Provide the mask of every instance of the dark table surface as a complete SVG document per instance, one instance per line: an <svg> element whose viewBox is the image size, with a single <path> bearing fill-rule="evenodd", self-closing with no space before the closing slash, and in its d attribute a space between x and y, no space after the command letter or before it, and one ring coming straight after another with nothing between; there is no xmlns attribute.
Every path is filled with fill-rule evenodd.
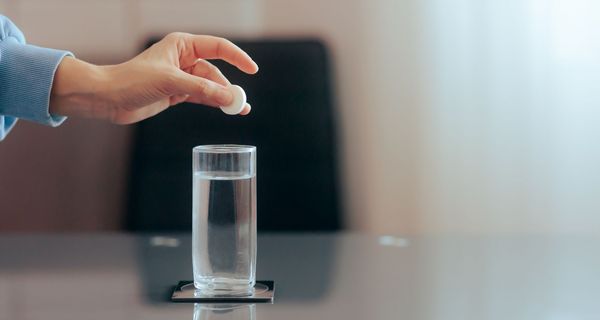
<svg viewBox="0 0 600 320"><path fill-rule="evenodd" d="M324 319L571 319L600 319L600 238L592 237L562 236L418 237L414 238L382 237L343 233L339 234L279 235L264 235L259 237L258 278L276 280L275 304L237 305L227 309L222 306L169 303L170 288L180 280L191 278L191 250L189 235L146 235L108 234L54 235L0 235L0 319L14 320L29 319L251 319L263 320Z"/></svg>

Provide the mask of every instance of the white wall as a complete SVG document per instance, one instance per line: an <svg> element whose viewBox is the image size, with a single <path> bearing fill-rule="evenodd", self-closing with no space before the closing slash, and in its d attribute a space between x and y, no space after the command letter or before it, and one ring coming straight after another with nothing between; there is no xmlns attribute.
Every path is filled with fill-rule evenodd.
<svg viewBox="0 0 600 320"><path fill-rule="evenodd" d="M600 134L600 59L600 6L597 1L580 0L528 1L460 0L451 4L440 0L433 0L423 4L427 44L428 77L426 106L429 114L426 121L423 163L421 198L420 229L436 231L485 232L600 232L600 145L597 141Z"/></svg>
<svg viewBox="0 0 600 320"><path fill-rule="evenodd" d="M439 0L318 1L314 0L181 0L177 1L139 0L77 1L5 0L0 3L4 12L21 25L31 43L73 50L79 55L99 62L130 57L149 34L176 30L238 36L311 35L327 40L334 56L341 127L345 195L350 228L380 233L417 232L594 232L600 229L600 198L596 196L600 188L600 148L598 144L600 112L599 34L600 10L593 0L459 0L450 2ZM232 15L232 20L222 20L223 15Z"/></svg>

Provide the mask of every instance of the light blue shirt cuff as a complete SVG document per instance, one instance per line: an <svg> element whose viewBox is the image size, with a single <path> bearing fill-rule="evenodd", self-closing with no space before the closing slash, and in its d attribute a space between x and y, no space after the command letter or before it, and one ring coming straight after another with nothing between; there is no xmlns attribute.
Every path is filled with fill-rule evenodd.
<svg viewBox="0 0 600 320"><path fill-rule="evenodd" d="M0 115L0 140L3 140L10 131L13 128L17 121L17 119L13 117L9 117Z"/></svg>
<svg viewBox="0 0 600 320"><path fill-rule="evenodd" d="M51 115L49 109L50 95L55 72L58 66L64 57L72 54L66 51L45 48L19 43L16 38L8 37L0 42L0 80L2 84L0 88L0 114L5 116L0 123L4 122L4 128L0 129L0 138L7 133L17 120L11 118L17 118L36 122L55 127L65 121L66 117Z"/></svg>

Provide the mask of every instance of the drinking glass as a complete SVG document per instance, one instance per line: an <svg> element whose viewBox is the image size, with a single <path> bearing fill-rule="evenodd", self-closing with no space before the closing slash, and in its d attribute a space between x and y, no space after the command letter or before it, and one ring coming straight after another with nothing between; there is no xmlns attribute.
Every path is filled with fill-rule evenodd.
<svg viewBox="0 0 600 320"><path fill-rule="evenodd" d="M206 145L193 147L193 208L192 249L194 286L201 295L243 296L252 294L255 283L256 253L256 147L240 145Z"/></svg>

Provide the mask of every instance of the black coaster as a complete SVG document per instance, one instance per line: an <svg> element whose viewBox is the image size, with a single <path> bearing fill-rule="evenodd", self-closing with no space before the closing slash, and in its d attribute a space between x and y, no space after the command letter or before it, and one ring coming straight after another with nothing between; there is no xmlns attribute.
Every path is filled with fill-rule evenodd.
<svg viewBox="0 0 600 320"><path fill-rule="evenodd" d="M274 281L267 280L269 281L261 280L263 281L256 281L253 294L249 296L240 296L202 295L198 293L193 285L193 281L180 281L174 290L171 297L171 301L176 302L202 302L219 303L223 302L250 303L264 302L268 303L272 303L274 298Z"/></svg>

